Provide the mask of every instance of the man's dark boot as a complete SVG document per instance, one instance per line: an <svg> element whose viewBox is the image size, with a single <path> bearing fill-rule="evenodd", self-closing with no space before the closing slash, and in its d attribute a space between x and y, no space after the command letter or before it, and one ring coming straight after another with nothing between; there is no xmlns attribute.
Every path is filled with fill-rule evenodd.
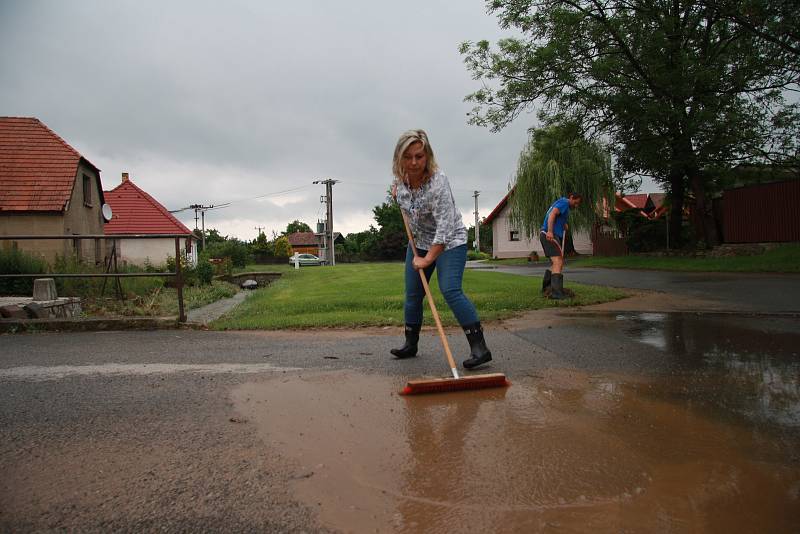
<svg viewBox="0 0 800 534"><path fill-rule="evenodd" d="M409 358L417 355L419 335L421 328L421 324L405 324L405 344L400 349L391 349L390 352L399 359Z"/></svg>
<svg viewBox="0 0 800 534"><path fill-rule="evenodd" d="M469 343L471 351L469 358L462 363L463 367L467 369L471 369L486 363L492 360L492 356L485 342L482 328L480 322L463 327L465 333Z"/></svg>
<svg viewBox="0 0 800 534"><path fill-rule="evenodd" d="M557 300L568 298L564 293L563 288L563 274L559 273L553 273L551 280L551 287L550 298L553 299L559 299Z"/></svg>
<svg viewBox="0 0 800 534"><path fill-rule="evenodd" d="M541 293L544 295L547 288L551 286L551 279L552 273L550 269L547 269L544 274Z"/></svg>

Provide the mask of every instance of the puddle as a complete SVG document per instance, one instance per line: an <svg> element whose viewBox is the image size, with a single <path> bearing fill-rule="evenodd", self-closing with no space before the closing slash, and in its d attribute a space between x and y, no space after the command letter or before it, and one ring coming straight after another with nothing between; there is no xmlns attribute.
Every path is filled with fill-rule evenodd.
<svg viewBox="0 0 800 534"><path fill-rule="evenodd" d="M528 532L541 531L796 532L800 526L800 462L794 437L781 434L786 428L778 419L761 426L715 416L713 411L698 410L686 395L684 382L609 375L592 375L570 370L548 370L535 377L515 378L511 388L410 397L395 395L404 383L398 378L347 372L292 375L239 386L232 393L238 412L255 425L264 442L294 466L297 477L293 484L299 498L318 510L321 523L345 532Z"/></svg>
<svg viewBox="0 0 800 534"><path fill-rule="evenodd" d="M674 396L714 410L716 417L744 418L750 423L762 426L772 424L800 429L800 320L769 317L739 317L667 313L663 314L622 314L614 316L614 320L625 335L657 349L669 364L669 370L674 377L669 381L683 385L676 393L671 387L661 388L664 395Z"/></svg>

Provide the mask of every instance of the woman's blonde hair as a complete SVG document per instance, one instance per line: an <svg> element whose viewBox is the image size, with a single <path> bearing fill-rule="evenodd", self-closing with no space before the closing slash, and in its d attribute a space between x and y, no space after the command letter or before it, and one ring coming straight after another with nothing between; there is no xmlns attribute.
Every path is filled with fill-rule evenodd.
<svg viewBox="0 0 800 534"><path fill-rule="evenodd" d="M432 176L438 169L434 154L425 131L420 129L410 130L403 133L398 140L394 153L392 170L395 177L399 180L404 180L404 175L401 158L409 146L417 142L421 143L427 157L427 162L425 172L426 177Z"/></svg>

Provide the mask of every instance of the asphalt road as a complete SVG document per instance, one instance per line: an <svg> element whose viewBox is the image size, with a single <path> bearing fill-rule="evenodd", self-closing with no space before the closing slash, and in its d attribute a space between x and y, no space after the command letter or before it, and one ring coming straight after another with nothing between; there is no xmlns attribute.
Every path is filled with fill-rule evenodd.
<svg viewBox="0 0 800 534"><path fill-rule="evenodd" d="M565 281L624 288L648 290L717 302L719 310L773 313L800 312L800 274L720 273L699 273L645 270L632 270L578 267L571 267L568 260L565 270ZM541 276L547 267L546 262L530 266L497 266L492 270L526 276ZM486 265L479 262L470 262L470 267L485 269Z"/></svg>
<svg viewBox="0 0 800 534"><path fill-rule="evenodd" d="M420 358L397 361L387 351L400 341L399 328L286 332L221 332L190 330L137 332L49 333L0 336L0 505L0 533L57 530L135 532L158 530L168 532L326 532L315 503L303 501L291 490L294 481L309 474L262 439L231 401L231 391L245 383L268 381L310 372L354 371L387 377L399 388L408 377L447 375L435 330L423 330ZM496 358L483 372L504 372L514 380L537 380L550 369L576 369L594 376L612 373L671 376L687 359L664 357L684 351L673 340L700 332L718 332L740 344L752 337L748 332L768 332L782 358L797 361L791 348L800 345L800 320L790 317L741 318L729 315L663 314L626 315L564 310L532 313L521 319L487 325L487 340ZM743 311L778 312L795 311L800 278L787 276L727 276L575 269L567 271L569 280L651 289L709 298ZM458 361L465 358L467 346L461 331L449 330L450 344ZM535 269L503 268L520 274L537 275Z"/></svg>

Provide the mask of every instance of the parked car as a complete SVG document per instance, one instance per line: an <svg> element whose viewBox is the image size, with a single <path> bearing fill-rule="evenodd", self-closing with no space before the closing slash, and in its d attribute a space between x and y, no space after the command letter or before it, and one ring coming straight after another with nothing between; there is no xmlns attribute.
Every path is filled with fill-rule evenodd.
<svg viewBox="0 0 800 534"><path fill-rule="evenodd" d="M295 262L296 257L300 266L321 265L324 263L320 258L312 254L303 253L305 254L296 254L289 258L289 264L294 266Z"/></svg>

